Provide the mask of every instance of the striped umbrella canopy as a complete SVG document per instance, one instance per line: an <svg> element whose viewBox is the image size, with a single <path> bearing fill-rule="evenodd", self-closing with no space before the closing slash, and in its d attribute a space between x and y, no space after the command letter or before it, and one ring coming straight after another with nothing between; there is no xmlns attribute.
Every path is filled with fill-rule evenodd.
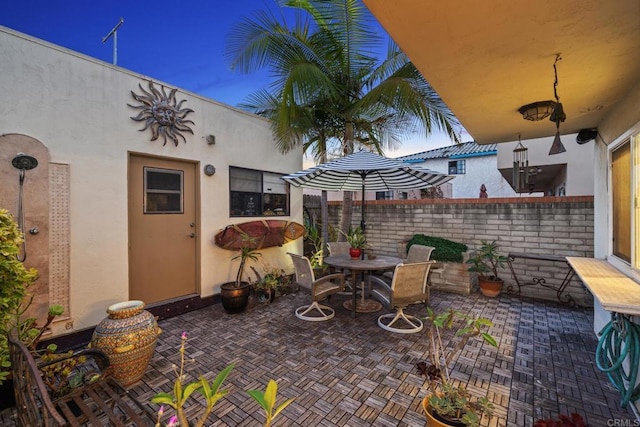
<svg viewBox="0 0 640 427"><path fill-rule="evenodd" d="M281 178L295 186L332 191L362 191L362 215L361 228L365 229L365 212L364 195L365 189L369 191L377 191L419 189L443 184L453 179L454 177L417 166L412 166L398 160L385 157L366 151L360 151L283 177Z"/></svg>

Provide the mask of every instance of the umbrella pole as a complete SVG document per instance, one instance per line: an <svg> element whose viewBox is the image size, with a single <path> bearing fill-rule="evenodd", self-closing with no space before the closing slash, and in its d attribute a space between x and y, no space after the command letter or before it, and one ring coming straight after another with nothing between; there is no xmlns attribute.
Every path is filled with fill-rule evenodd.
<svg viewBox="0 0 640 427"><path fill-rule="evenodd" d="M364 234L366 229L365 212L365 189L364 176L362 181L361 214L361 228ZM366 287L365 280L365 271L362 270L360 280L361 278L361 300L364 307ZM361 260L364 260L365 256L365 252L364 247L361 252Z"/></svg>

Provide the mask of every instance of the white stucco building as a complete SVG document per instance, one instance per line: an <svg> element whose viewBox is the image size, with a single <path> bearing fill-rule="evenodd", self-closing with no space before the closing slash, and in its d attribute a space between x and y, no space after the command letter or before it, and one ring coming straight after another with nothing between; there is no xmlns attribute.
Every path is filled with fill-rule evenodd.
<svg viewBox="0 0 640 427"><path fill-rule="evenodd" d="M396 159L414 165L418 165L439 172L456 176L451 182L451 193L450 198L479 198L480 186L484 184L487 190L488 197L512 197L517 195L500 173L497 166L497 144L479 145L474 142L465 142L458 145L452 145L400 157Z"/></svg>
<svg viewBox="0 0 640 427"><path fill-rule="evenodd" d="M0 27L0 86L3 100L0 106L0 206L17 215L20 171L11 164L20 152L38 160L37 167L24 171L24 210L28 266L37 268L41 276L35 286L37 312L44 313L50 303L64 305L66 314L54 326L54 333L71 332L91 327L105 317L108 305L131 299L143 299L147 304L197 307L218 294L220 284L234 279L238 264L230 259L238 253L216 247L211 238L227 225L276 214L282 220L302 221L302 192L280 181L278 176L302 169L302 150L295 150L283 156L275 149L269 123L262 118L67 49ZM286 251L301 252L302 239L262 251L264 261L289 268Z"/></svg>

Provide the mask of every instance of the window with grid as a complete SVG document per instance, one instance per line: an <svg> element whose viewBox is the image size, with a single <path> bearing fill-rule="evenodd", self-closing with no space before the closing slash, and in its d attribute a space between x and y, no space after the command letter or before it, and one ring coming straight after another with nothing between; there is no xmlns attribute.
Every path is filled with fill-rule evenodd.
<svg viewBox="0 0 640 427"><path fill-rule="evenodd" d="M280 174L256 170L234 167L230 167L230 216L237 217L289 215L289 184L280 178L285 174Z"/></svg>
<svg viewBox="0 0 640 427"><path fill-rule="evenodd" d="M450 175L460 174L464 174L466 173L465 164L465 160L458 160L454 161L449 161L448 164L448 170Z"/></svg>

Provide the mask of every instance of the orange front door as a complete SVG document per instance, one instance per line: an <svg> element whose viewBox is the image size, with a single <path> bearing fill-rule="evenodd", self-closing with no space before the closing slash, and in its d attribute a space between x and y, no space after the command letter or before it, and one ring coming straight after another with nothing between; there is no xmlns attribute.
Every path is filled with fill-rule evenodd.
<svg viewBox="0 0 640 427"><path fill-rule="evenodd" d="M129 279L130 299L137 299L149 304L194 294L198 291L196 268L197 268L197 237L196 192L196 163L161 159L131 155L129 162L128 198L129 228Z"/></svg>

